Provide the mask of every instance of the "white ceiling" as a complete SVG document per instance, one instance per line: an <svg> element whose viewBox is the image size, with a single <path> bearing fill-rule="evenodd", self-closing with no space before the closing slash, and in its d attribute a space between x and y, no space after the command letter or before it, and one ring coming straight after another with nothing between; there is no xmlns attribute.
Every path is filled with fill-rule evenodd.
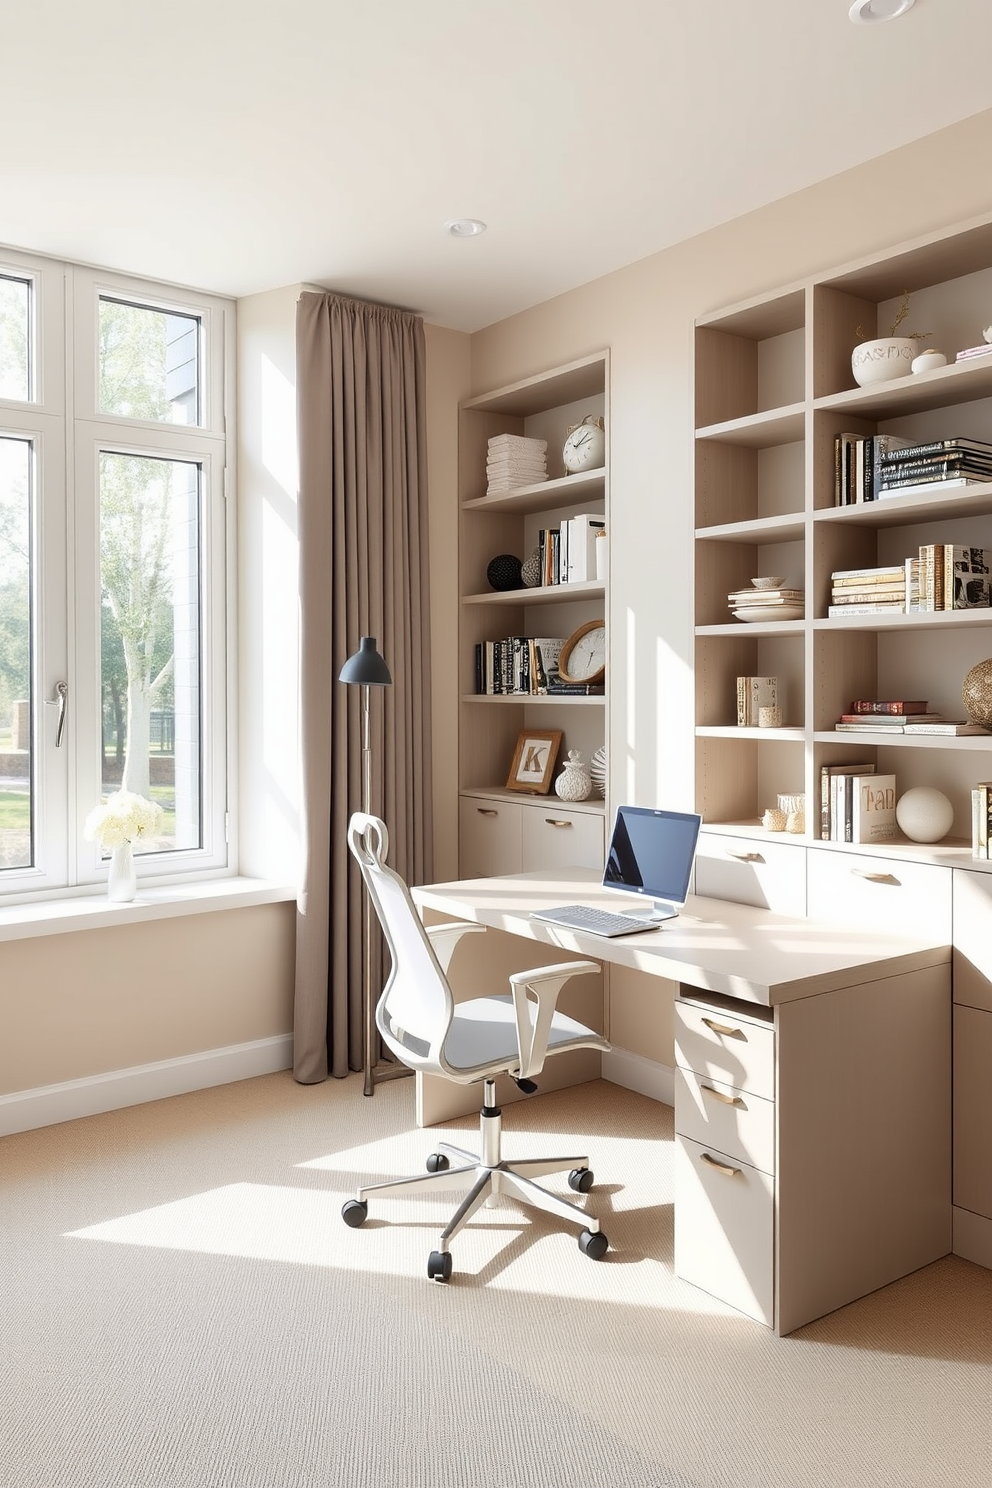
<svg viewBox="0 0 992 1488"><path fill-rule="evenodd" d="M419 310L430 320L461 330L476 329L992 105L992 0L919 0L905 18L873 27L851 25L848 0L174 0L32 0L3 6L0 30L0 243L238 296L302 281ZM456 215L483 218L490 230L473 241L448 238L441 224Z"/></svg>

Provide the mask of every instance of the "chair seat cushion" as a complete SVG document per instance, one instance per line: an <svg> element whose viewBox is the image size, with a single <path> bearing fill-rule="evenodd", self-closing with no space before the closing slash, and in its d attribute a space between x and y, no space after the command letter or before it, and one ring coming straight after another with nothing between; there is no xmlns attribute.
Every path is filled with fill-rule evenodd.
<svg viewBox="0 0 992 1488"><path fill-rule="evenodd" d="M519 1052L512 996L507 993L465 1001L455 1005L453 1018L444 1045L444 1057L454 1069L466 1071L509 1070L518 1066ZM583 1043L595 1036L588 1027L556 1010L553 1017L548 1043L548 1053L575 1043Z"/></svg>

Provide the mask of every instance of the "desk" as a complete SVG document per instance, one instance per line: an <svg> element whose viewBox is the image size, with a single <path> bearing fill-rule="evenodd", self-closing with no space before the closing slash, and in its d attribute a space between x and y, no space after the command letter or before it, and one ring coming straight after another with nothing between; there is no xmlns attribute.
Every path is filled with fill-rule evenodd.
<svg viewBox="0 0 992 1488"><path fill-rule="evenodd" d="M530 919L531 910L575 901L617 908L618 898L598 888L598 875L582 870L430 885L412 891L421 910L481 923L542 945L677 982L675 1272L783 1334L948 1253L951 1248L951 948L925 939L788 917L724 900L691 897L681 916L652 931L609 940Z"/></svg>

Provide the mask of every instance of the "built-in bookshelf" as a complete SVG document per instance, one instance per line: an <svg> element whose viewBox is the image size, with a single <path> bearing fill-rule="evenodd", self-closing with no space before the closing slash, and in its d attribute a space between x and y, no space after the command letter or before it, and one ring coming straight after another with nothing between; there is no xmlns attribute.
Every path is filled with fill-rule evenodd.
<svg viewBox="0 0 992 1488"><path fill-rule="evenodd" d="M702 319L695 330L695 560L696 796L709 830L762 833L761 816L781 793L806 793L806 843L819 841L818 793L822 766L869 759L881 774L895 773L899 794L915 785L934 785L952 800L955 820L949 838L929 849L900 839L883 850L971 865L971 787L992 775L992 740L984 736L842 734L834 726L855 698L926 698L933 711L964 717L960 684L971 667L992 654L992 608L829 617L833 572L902 564L929 543L992 547L992 484L837 506L834 449L838 436L897 435L915 442L951 438L989 439L992 428L992 356L954 363L955 351L979 343L992 306L992 223L992 218L912 243ZM905 291L910 290L912 326L932 332L924 345L944 351L949 365L858 388L850 367L859 325L884 333ZM727 596L760 575L774 575L805 594L804 617L746 624L728 614ZM776 676L783 716L781 729L740 728L736 722L736 677Z"/></svg>
<svg viewBox="0 0 992 1488"><path fill-rule="evenodd" d="M602 865L606 803L598 794L580 803L563 802L554 794L530 795L506 789L518 736L526 729L562 732L556 778L570 748L579 750L586 764L605 743L609 680L601 695L490 695L477 691L476 647L511 636L568 638L581 624L608 618L606 577L495 592L487 581L487 567L496 555L512 554L525 563L538 546L541 530L558 527L565 518L587 513L609 520L609 355L604 351L470 399L459 409L459 725L460 871L471 876L572 863ZM487 495L486 463L489 438L509 433L547 441L547 481ZM579 474L566 474L560 454L567 429L590 415L605 420L606 464Z"/></svg>

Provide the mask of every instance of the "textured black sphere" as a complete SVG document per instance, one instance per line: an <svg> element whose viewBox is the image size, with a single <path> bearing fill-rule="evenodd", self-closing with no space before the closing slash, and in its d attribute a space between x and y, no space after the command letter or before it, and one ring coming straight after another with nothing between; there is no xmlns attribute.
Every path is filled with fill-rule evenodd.
<svg viewBox="0 0 992 1488"><path fill-rule="evenodd" d="M520 559L510 554L501 554L491 560L486 571L487 580L493 589L499 591L515 590L522 587L522 567Z"/></svg>

